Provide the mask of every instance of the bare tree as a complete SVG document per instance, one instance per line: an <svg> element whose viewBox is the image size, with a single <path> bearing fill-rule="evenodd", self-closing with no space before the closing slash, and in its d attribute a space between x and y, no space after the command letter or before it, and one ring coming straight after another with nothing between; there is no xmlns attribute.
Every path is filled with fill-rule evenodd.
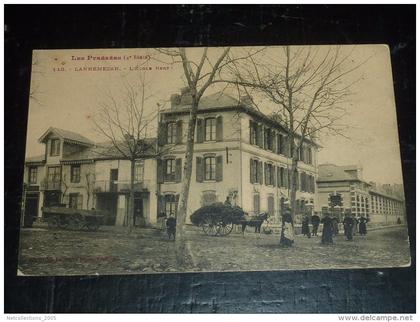
<svg viewBox="0 0 420 322"><path fill-rule="evenodd" d="M339 122L346 113L351 86L361 78L352 79L348 76L367 61L356 64L350 59L353 49L345 53L340 46L313 50L309 47L294 47L286 46L278 50L270 49L270 54L258 59L252 56L240 64L234 62L229 66L231 78L228 82L242 87L244 91L251 90L262 95L276 107L272 116L287 130L287 153L292 162L289 172L291 176L289 181L289 196L293 219L296 213L297 167L305 140L309 145L320 132L344 136L345 124Z"/></svg>
<svg viewBox="0 0 420 322"><path fill-rule="evenodd" d="M194 146L194 138L197 116L197 112L200 100L205 92L214 82L215 78L220 72L221 68L226 65L230 48L225 48L219 53L214 61L208 56L208 48L203 48L199 58L196 62L188 56L186 49L181 48L177 49L159 49L160 52L172 58L172 63L178 63L182 64L183 73L191 96L191 106L190 110L187 134L185 157L182 182L177 214L176 237L176 257L178 266L182 267L192 264L186 249L184 233L184 228L186 219L192 171L192 167Z"/></svg>
<svg viewBox="0 0 420 322"><path fill-rule="evenodd" d="M89 205L93 191L95 183L95 173L93 172L89 172L85 173L85 179L86 183L83 187L86 189L87 197L86 206L87 204L87 209L89 209Z"/></svg>
<svg viewBox="0 0 420 322"><path fill-rule="evenodd" d="M99 103L99 111L94 119L95 130L110 143L97 150L96 153L105 156L116 157L130 161L130 176L129 191L128 210L127 217L125 221L130 229L134 226L135 169L136 161L144 158L148 156L153 158L155 151L155 140L151 139L149 128L153 127L153 123L159 113L150 103L152 96L146 92L149 88L146 82L145 77L146 73L140 74L137 82L122 81L123 87L119 94L115 95L109 91L103 94L103 98Z"/></svg>

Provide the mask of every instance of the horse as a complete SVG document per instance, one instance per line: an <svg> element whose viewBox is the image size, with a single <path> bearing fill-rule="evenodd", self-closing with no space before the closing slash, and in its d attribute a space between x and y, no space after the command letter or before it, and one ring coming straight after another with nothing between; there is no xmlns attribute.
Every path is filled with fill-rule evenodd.
<svg viewBox="0 0 420 322"><path fill-rule="evenodd" d="M269 213L264 212L257 215L251 216L249 220L242 220L241 223L242 227L242 231L243 235L246 228L246 226L255 227L255 233L260 233L261 227L263 222L269 218Z"/></svg>

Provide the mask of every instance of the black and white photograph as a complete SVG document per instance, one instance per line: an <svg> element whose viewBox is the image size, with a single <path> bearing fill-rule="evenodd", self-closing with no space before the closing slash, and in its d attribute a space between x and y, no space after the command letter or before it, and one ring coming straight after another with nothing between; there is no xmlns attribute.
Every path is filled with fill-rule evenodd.
<svg viewBox="0 0 420 322"><path fill-rule="evenodd" d="M22 199L18 271L19 276L110 275L198 272L266 271L406 267L411 264L390 52L388 45L369 45L258 46L175 48L33 50Z"/></svg>

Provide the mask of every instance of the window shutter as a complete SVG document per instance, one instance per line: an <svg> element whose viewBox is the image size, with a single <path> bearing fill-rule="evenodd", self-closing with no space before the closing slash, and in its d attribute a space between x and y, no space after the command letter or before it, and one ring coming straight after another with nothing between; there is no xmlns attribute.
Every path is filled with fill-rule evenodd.
<svg viewBox="0 0 420 322"><path fill-rule="evenodd" d="M167 124L163 122L160 122L159 125L158 142L159 145L161 146L166 144L167 142Z"/></svg>
<svg viewBox="0 0 420 322"><path fill-rule="evenodd" d="M223 117L221 116L217 116L216 121L216 141L223 141Z"/></svg>
<svg viewBox="0 0 420 322"><path fill-rule="evenodd" d="M257 129L257 145L261 148L263 148L263 138L264 140L263 133L263 128L262 124L258 124Z"/></svg>
<svg viewBox="0 0 420 322"><path fill-rule="evenodd" d="M255 160L251 159L250 160L250 183L254 183L255 173L256 169L254 169L253 163L254 163L253 161Z"/></svg>
<svg viewBox="0 0 420 322"><path fill-rule="evenodd" d="M176 159L175 172L175 182L181 182L182 174L182 160L183 159L180 158Z"/></svg>
<svg viewBox="0 0 420 322"><path fill-rule="evenodd" d="M216 157L216 181L218 181L218 182L223 180L223 156L221 155L217 156Z"/></svg>
<svg viewBox="0 0 420 322"><path fill-rule="evenodd" d="M204 140L204 124L203 119L197 119L197 140L196 138L197 143L202 143Z"/></svg>
<svg viewBox="0 0 420 322"><path fill-rule="evenodd" d="M263 184L263 168L262 161L259 161L258 164L258 175L259 183L262 184Z"/></svg>
<svg viewBox="0 0 420 322"><path fill-rule="evenodd" d="M267 185L268 185L268 182L267 169L268 168L266 163L264 161L264 184Z"/></svg>
<svg viewBox="0 0 420 322"><path fill-rule="evenodd" d="M310 165L311 163L312 165L312 149L310 146L308 149L308 155L309 161L308 159Z"/></svg>
<svg viewBox="0 0 420 322"><path fill-rule="evenodd" d="M196 157L196 181L199 182L203 182L203 163L203 158L201 157Z"/></svg>
<svg viewBox="0 0 420 322"><path fill-rule="evenodd" d="M253 125L253 121L251 120L249 120L249 142L251 145L256 143L254 141L253 143L252 135ZM251 182L252 184L252 181Z"/></svg>
<svg viewBox="0 0 420 322"><path fill-rule="evenodd" d="M157 159L157 179L158 183L163 183L164 179L163 181L163 167L164 163L163 160L159 159Z"/></svg>
<svg viewBox="0 0 420 322"><path fill-rule="evenodd" d="M274 186L276 186L276 169L274 168L276 168L273 164L271 167L271 180L270 180L271 182L270 183Z"/></svg>
<svg viewBox="0 0 420 322"><path fill-rule="evenodd" d="M176 143L178 144L182 144L183 134L183 122L182 120L178 120L176 123L177 128L176 133Z"/></svg>

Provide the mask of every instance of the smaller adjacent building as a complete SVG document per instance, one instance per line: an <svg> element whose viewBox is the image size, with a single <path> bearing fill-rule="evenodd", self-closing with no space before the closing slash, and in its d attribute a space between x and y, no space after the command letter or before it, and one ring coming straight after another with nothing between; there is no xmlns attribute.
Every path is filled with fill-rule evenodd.
<svg viewBox="0 0 420 322"><path fill-rule="evenodd" d="M317 191L318 204L321 211L333 211L338 209L342 213L347 211L358 216L369 217L371 223L391 224L405 221L405 211L404 200L401 196L401 193L391 193L383 189L378 185L371 182L363 181L362 168L354 165L346 166L338 166L334 164L320 164L318 168Z"/></svg>
<svg viewBox="0 0 420 322"><path fill-rule="evenodd" d="M42 217L42 206L64 205L71 208L104 210L107 215L105 224L112 225L123 225L127 219L130 179L130 161L126 160L117 152L109 148L109 144L96 144L78 133L51 127L39 138L39 142L45 145L45 151L43 155L26 159L25 166L22 210L23 216L23 225L30 226L33 220ZM157 211L156 182L156 165L155 152L151 151L135 162L134 199L134 204L136 223L140 225L155 224L157 220L156 215ZM156 139L151 139L150 147L156 144Z"/></svg>

